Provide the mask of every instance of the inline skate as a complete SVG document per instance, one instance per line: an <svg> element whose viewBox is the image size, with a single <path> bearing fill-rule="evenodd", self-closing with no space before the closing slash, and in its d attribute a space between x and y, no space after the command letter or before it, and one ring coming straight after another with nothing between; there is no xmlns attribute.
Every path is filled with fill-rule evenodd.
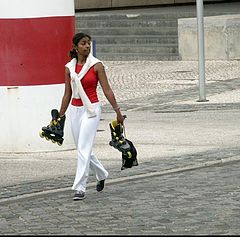
<svg viewBox="0 0 240 240"><path fill-rule="evenodd" d="M131 148L129 144L125 139L124 135L123 134L124 128L123 124L117 122L119 121L115 120L109 124L111 133L111 137L112 139L109 143L109 145L115 148L126 155L130 158L131 156L130 148L131 150Z"/></svg>
<svg viewBox="0 0 240 240"><path fill-rule="evenodd" d="M131 157L129 159L129 155L128 155L124 153L122 153L122 165L121 170L122 170L133 167L134 166L138 166L137 155L137 151L133 144L130 140L126 139L125 139L130 146Z"/></svg>
<svg viewBox="0 0 240 240"><path fill-rule="evenodd" d="M61 118L57 109L54 109L51 111L52 119L50 123L47 127L42 127L42 129L39 134L41 138L45 138L48 142L50 139L53 143L57 143L60 147L63 143L64 139L63 140L64 130L65 120L66 118L64 114Z"/></svg>
<svg viewBox="0 0 240 240"><path fill-rule="evenodd" d="M109 123L111 134L111 140L109 143L109 145L115 148L122 153L122 165L121 170L123 170L127 168L131 168L132 166L136 166L138 165L137 158L137 152L132 142L129 140L124 137L126 137L124 125L120 123L119 124L117 120L115 120L110 123Z"/></svg>

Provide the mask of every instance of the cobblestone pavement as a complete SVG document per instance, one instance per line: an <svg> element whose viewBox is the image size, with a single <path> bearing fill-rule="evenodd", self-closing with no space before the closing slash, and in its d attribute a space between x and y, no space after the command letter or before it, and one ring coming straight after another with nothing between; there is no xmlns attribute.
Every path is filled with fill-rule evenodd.
<svg viewBox="0 0 240 240"><path fill-rule="evenodd" d="M239 93L240 77L240 61L206 61L207 97L211 101L203 103L197 103L198 95L197 89L198 73L197 62L144 62L106 62L109 68L108 73L111 84L122 108L129 116L129 123L137 122L134 117L146 122L142 126L147 127L147 121L157 124L172 121L162 133L154 146L154 137L145 138L138 133L141 129L140 121L133 130L136 137L134 141L140 147L139 152L143 156L139 166L128 170L120 171L120 162L104 163L111 174L103 193L96 193L94 176L90 176L87 197L83 202L73 202L70 188L75 174L60 174L56 177L7 185L0 184L0 235L133 235L240 235L239 205L238 201L240 188L239 180L240 151L238 138L239 134L238 126L240 97ZM216 135L215 143L210 141L210 135L199 135L205 142L200 144L195 140L194 136L180 146L179 141L183 141L183 136L190 134L187 130L193 122L187 121L193 117L197 120L202 119L200 131L204 132L211 128ZM170 155L171 148L188 146L188 141L196 145L192 151ZM103 115L108 117L113 112L100 93L103 105ZM163 137L170 139L170 147L164 156L160 154L159 147L163 152ZM186 128L186 132L182 131L172 134L172 128L180 121ZM14 155L0 154L1 161L8 158L21 159L22 155ZM44 152L37 154L30 154L25 158L45 158ZM227 131L228 137L221 132L221 125ZM149 133L154 134L154 128L150 129ZM155 148L156 154L150 155ZM117 155L112 154L107 160ZM100 136L99 145L103 141ZM63 158L67 155L59 153ZM205 125L203 119L208 121Z"/></svg>
<svg viewBox="0 0 240 240"><path fill-rule="evenodd" d="M158 109L160 104L165 104L180 101L178 100L198 99L198 61L146 61L130 62L105 62L108 67L108 74L110 82L119 100L122 101L122 105L125 103L127 109L139 107L141 109L148 105L149 101L152 100L150 104L156 103ZM206 61L206 75L207 93L213 94L217 94L236 89L238 89L240 82L240 61ZM102 95L102 91L98 91L103 104L106 104L106 100Z"/></svg>
<svg viewBox="0 0 240 240"><path fill-rule="evenodd" d="M87 197L84 201L78 202L71 201L72 192L68 191L29 198L1 204L0 230L2 235L95 235L239 235L239 196L240 192L239 179L239 171L240 163L238 160L235 164L216 166L185 172L180 172L163 176L145 177L126 182L122 182L115 184L106 186L106 190L102 193L97 193L92 189L88 191Z"/></svg>

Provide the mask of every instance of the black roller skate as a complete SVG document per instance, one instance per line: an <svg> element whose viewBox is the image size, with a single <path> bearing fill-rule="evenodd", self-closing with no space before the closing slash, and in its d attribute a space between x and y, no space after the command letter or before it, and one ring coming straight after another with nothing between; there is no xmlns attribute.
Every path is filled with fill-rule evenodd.
<svg viewBox="0 0 240 240"><path fill-rule="evenodd" d="M122 165L121 170L122 170L133 167L134 166L138 166L137 155L137 151L133 144L130 140L126 139L125 139L128 143L130 146L131 157L129 158L127 154L122 153Z"/></svg>
<svg viewBox="0 0 240 240"><path fill-rule="evenodd" d="M126 134L125 133L125 129L123 124L117 122L117 120L114 120L109 124L111 133L111 137L112 139L109 143L110 146L112 146L122 153L122 165L121 170L123 170L127 168L131 168L132 166L136 166L138 165L137 158L137 152L132 142L125 138Z"/></svg>
<svg viewBox="0 0 240 240"><path fill-rule="evenodd" d="M121 152L127 155L128 155L129 159L131 156L130 148L131 150L131 148L127 141L126 141L124 136L123 133L124 128L123 124L117 122L119 121L115 120L109 124L110 127L112 140L109 143L110 146L112 146Z"/></svg>
<svg viewBox="0 0 240 240"><path fill-rule="evenodd" d="M60 118L59 113L57 109L54 109L51 111L52 119L50 123L47 127L42 127L42 129L40 132L40 137L44 138L49 141L50 139L53 143L57 143L60 147L63 143L64 127L66 117L65 116L65 115L61 117Z"/></svg>

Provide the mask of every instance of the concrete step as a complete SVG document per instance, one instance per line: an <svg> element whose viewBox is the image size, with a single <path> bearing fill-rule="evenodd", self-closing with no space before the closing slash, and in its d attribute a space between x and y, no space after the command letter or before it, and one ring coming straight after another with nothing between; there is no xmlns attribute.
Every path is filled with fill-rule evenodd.
<svg viewBox="0 0 240 240"><path fill-rule="evenodd" d="M126 14L117 13L115 14L111 13L107 13L107 14L99 12L100 13L76 13L75 15L77 20L92 20L99 21L104 20L102 21L120 20L118 21L127 20L150 20L154 19L161 20L167 19L169 20L176 19L184 17L192 17L196 16L196 12L195 11L181 12L182 11L174 13L175 12L166 12L146 14L146 13Z"/></svg>
<svg viewBox="0 0 240 240"><path fill-rule="evenodd" d="M147 35L159 35L157 36L164 35L175 35L175 37L178 33L178 31L177 27L166 27L160 28L150 27L130 28L126 27L106 28L79 28L77 27L76 31L82 31L91 35L92 36L98 36L113 35L111 36L118 35L141 35L145 35L147 38Z"/></svg>
<svg viewBox="0 0 240 240"><path fill-rule="evenodd" d="M140 44L160 44L173 43L178 44L178 35L161 35L163 36L155 35L146 35L148 36L142 35L114 35L116 36L108 35L100 36L94 35L93 38L96 42L97 45L102 44L133 44L131 45Z"/></svg>
<svg viewBox="0 0 240 240"><path fill-rule="evenodd" d="M118 44L100 44L102 45L97 45L96 48L97 53L116 53L116 54L120 53L124 53L139 54L137 53L144 54L159 54L168 56L168 54L177 54L178 52L178 45L176 44L172 44L150 45L138 44L134 45Z"/></svg>
<svg viewBox="0 0 240 240"><path fill-rule="evenodd" d="M115 53L117 54L109 53L97 53L97 57L104 61L142 61L146 60L151 61L167 61L172 60L170 61L179 60L179 56L175 54L161 55L163 54L147 54L139 53L135 54L131 53Z"/></svg>
<svg viewBox="0 0 240 240"><path fill-rule="evenodd" d="M147 14L143 13L139 14L105 14L101 12L95 14L87 13L76 13L76 31L82 31L88 33L96 42L96 48L97 56L104 60L176 60L178 57L178 41L177 18L180 16L191 16L192 18L193 13L184 14L180 12L178 15L170 13L158 14Z"/></svg>
<svg viewBox="0 0 240 240"><path fill-rule="evenodd" d="M132 13L126 14L128 13L121 13L117 12L114 15L114 11L110 13L102 12L101 11L97 13L85 12L79 12L75 14L76 18L76 20L84 21L89 21L93 20L98 21L112 21L117 20L121 21L126 20L170 20L182 18L196 17L196 8L194 5L193 8L188 10L174 10L174 6L172 11L168 11L160 10L158 12L148 13L139 11L139 12ZM221 11L216 11L216 9L207 9L205 6L204 11L204 16L213 16L217 15L236 14L240 11L238 10L230 12L226 10L222 9Z"/></svg>
<svg viewBox="0 0 240 240"><path fill-rule="evenodd" d="M166 27L164 26L172 27L176 27L178 23L177 24L177 19L141 19L141 21L136 19L132 19L120 20L112 19L111 21L107 20L99 20L99 21L94 19L88 20L84 19L77 19L76 22L78 28L104 28L123 27L135 28L144 27Z"/></svg>

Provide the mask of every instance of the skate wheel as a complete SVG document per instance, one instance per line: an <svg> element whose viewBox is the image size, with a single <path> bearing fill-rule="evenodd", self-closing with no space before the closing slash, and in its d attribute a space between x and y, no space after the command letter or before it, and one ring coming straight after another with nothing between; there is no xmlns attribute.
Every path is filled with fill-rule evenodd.
<svg viewBox="0 0 240 240"><path fill-rule="evenodd" d="M56 143L60 146L62 146L62 142L58 142Z"/></svg>
<svg viewBox="0 0 240 240"><path fill-rule="evenodd" d="M56 141L52 139L52 141L51 139L52 143L56 143Z"/></svg>
<svg viewBox="0 0 240 240"><path fill-rule="evenodd" d="M127 153L128 158L131 158L132 156L131 152L130 151L128 152Z"/></svg>
<svg viewBox="0 0 240 240"><path fill-rule="evenodd" d="M41 138L44 138L44 133L45 132L41 131L40 130L39 135Z"/></svg>
<svg viewBox="0 0 240 240"><path fill-rule="evenodd" d="M49 137L45 137L45 138L48 142L50 139Z"/></svg>

